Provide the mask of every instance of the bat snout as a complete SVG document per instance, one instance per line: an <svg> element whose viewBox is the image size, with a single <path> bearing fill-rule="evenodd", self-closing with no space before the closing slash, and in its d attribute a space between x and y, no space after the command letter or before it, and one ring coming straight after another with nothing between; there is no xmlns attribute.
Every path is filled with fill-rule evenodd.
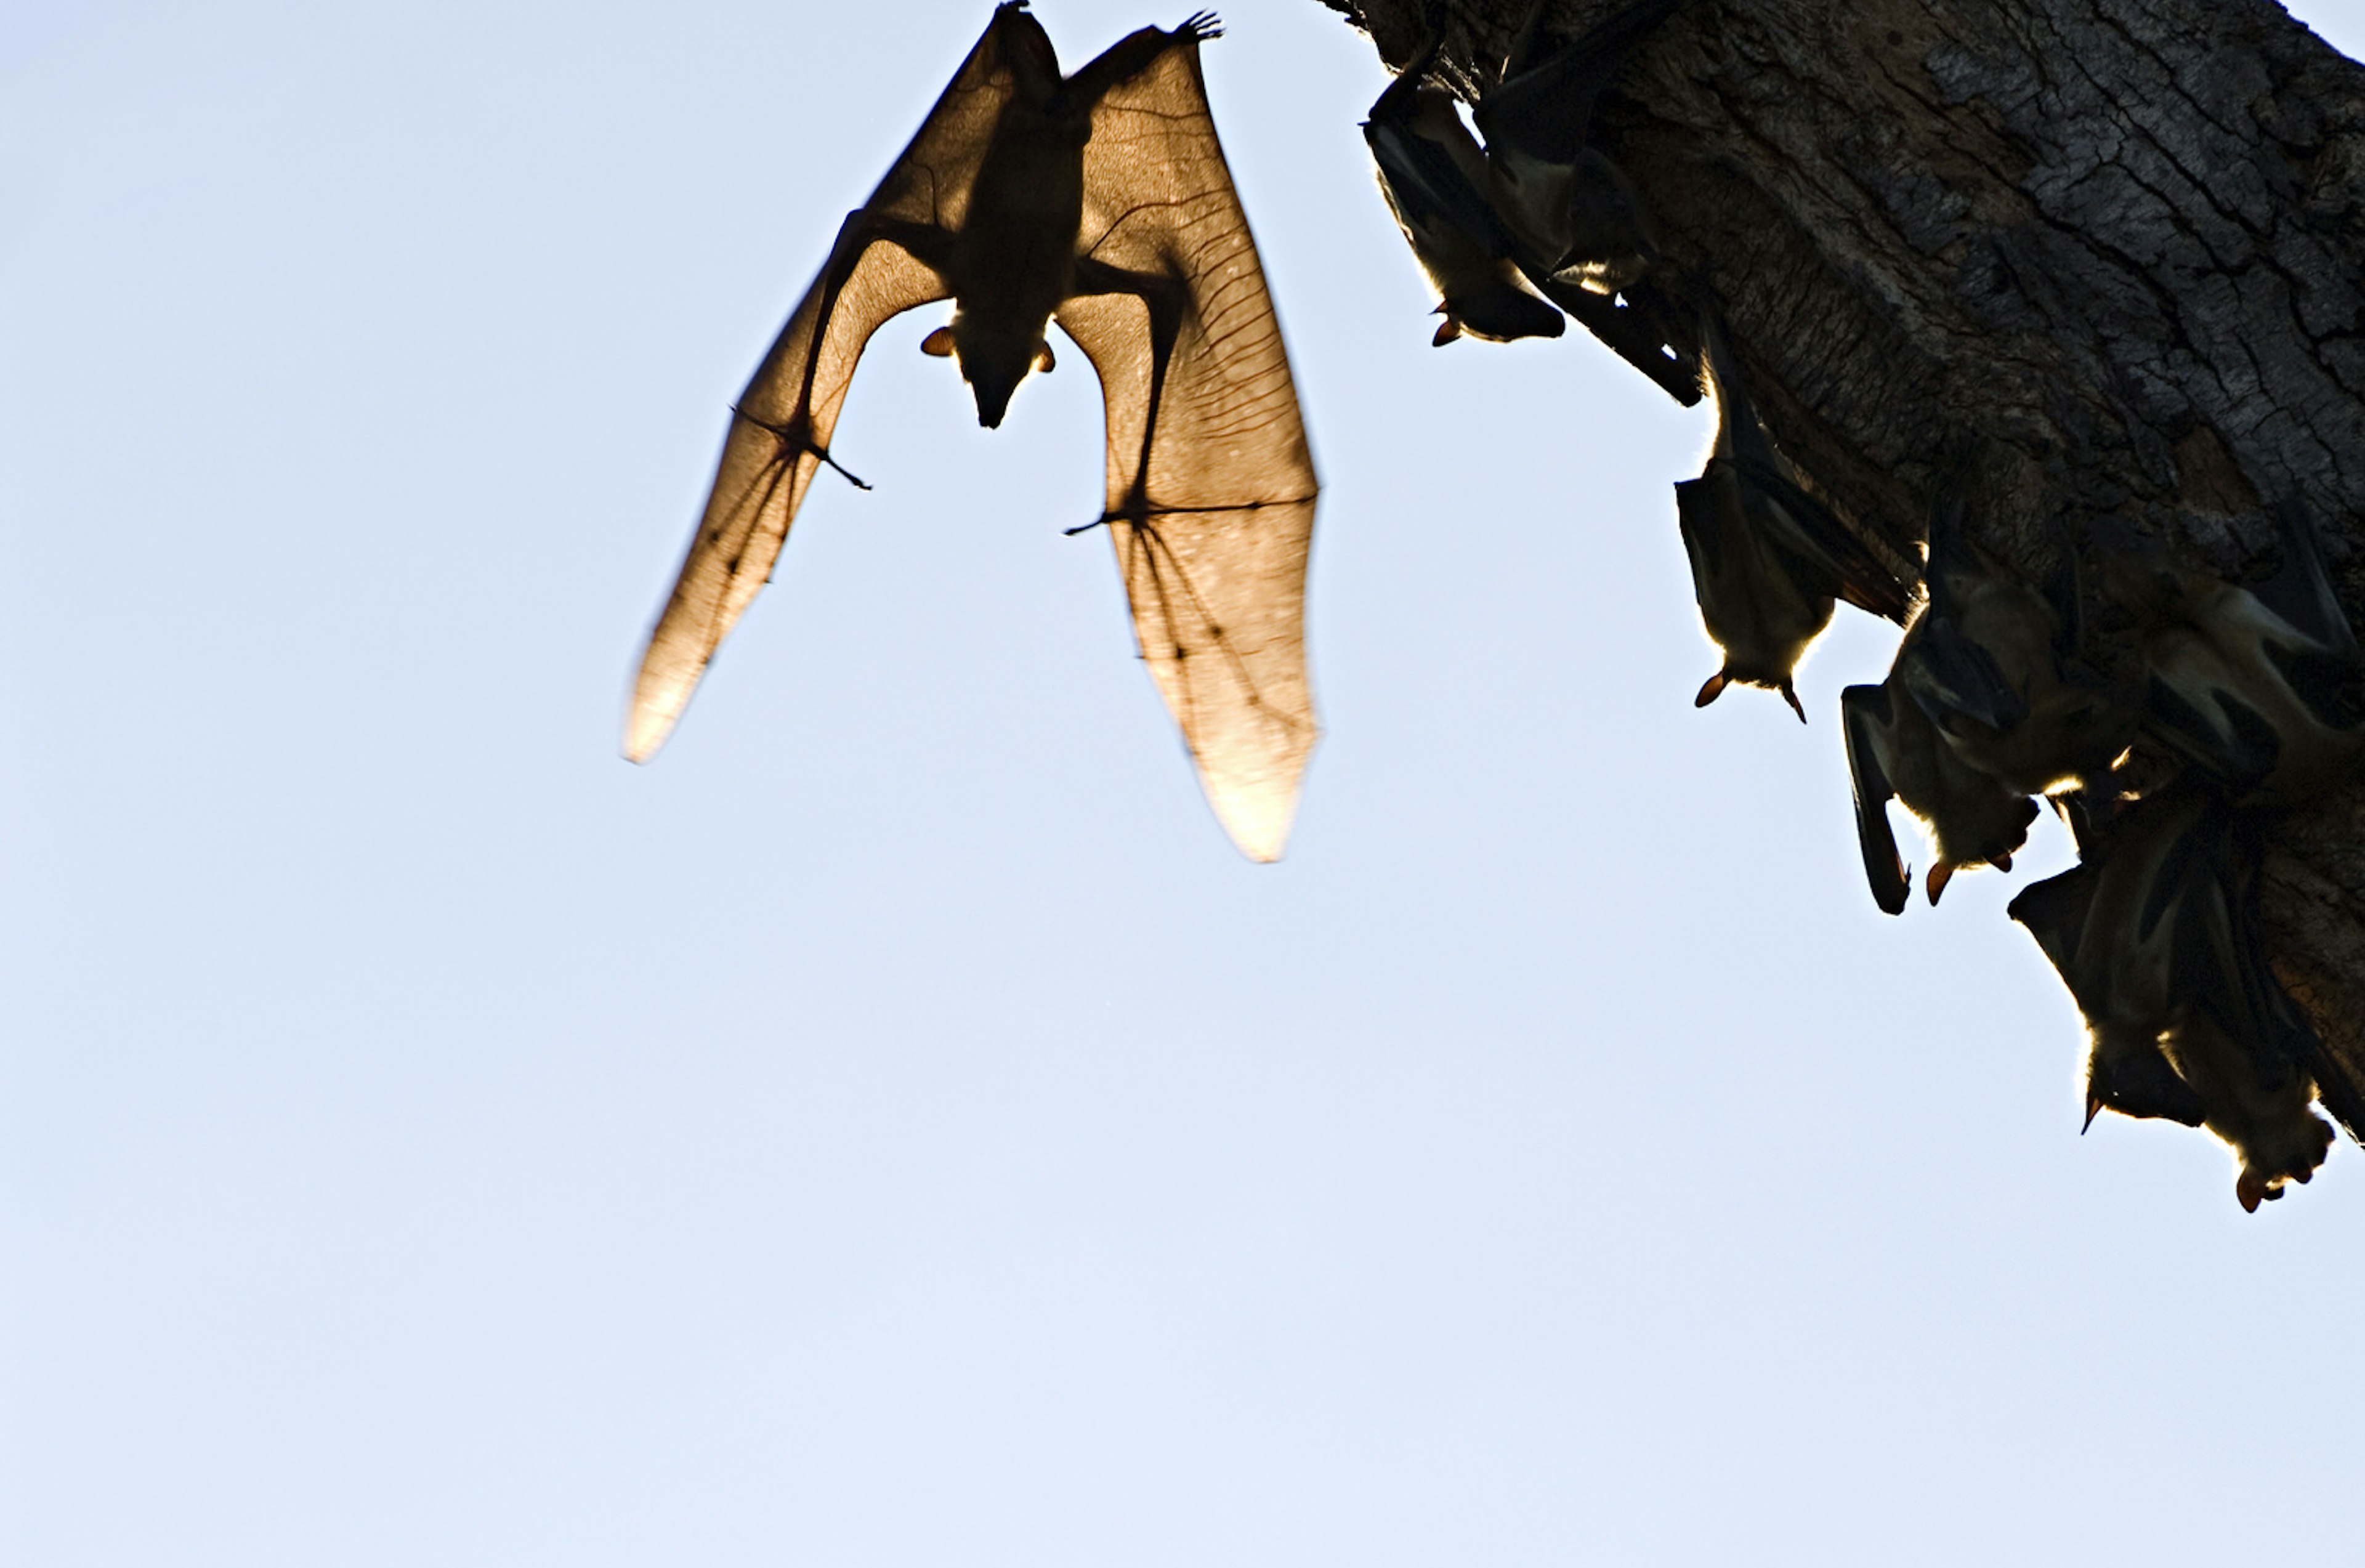
<svg viewBox="0 0 2365 1568"><path fill-rule="evenodd" d="M958 362L964 377L971 386L981 428L999 428L1017 386L1038 362L1044 347L1038 339L1031 342L1016 336L980 333L965 337L958 349Z"/></svg>

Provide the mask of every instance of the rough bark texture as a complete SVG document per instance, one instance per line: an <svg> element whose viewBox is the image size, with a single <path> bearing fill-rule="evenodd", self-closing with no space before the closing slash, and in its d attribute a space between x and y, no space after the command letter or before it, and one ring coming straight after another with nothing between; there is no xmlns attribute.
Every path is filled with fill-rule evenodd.
<svg viewBox="0 0 2365 1568"><path fill-rule="evenodd" d="M2365 72L2263 0L1693 0L1638 52L1601 107L1596 138L1648 197L1667 263L1649 279L1685 320L1720 301L1760 410L1782 448L1853 525L1911 563L1934 492L1972 456L1973 532L2035 575L2056 557L2062 517L2118 516L2186 560L2238 581L2272 551L2265 503L2296 495L2316 521L2353 623L2365 620ZM2270 834L2262 912L2275 967L2355 1084L2365 1084L2365 789L2353 784L2276 822ZM1451 0L1441 75L1467 98L1491 84L1530 0ZM1424 39L1421 0L1324 0L1371 34L1385 62L1400 66ZM1552 30L1576 37L1623 0L1551 0Z"/></svg>

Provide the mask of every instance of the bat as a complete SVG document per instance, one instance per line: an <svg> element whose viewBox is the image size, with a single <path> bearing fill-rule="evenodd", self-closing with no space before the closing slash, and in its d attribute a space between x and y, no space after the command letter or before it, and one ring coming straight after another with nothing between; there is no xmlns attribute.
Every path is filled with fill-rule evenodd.
<svg viewBox="0 0 2365 1568"><path fill-rule="evenodd" d="M1744 395L1735 358L1718 320L1709 313L1701 319L1703 358L1721 416L1715 450L1700 477L1675 485L1679 521L1704 626L1724 655L1723 666L1698 689L1695 706L1707 706L1732 682L1777 689L1805 722L1793 686L1793 671L1809 645L1829 623L1837 598L1901 623L1910 605L1906 588L1861 540L1794 482Z"/></svg>
<svg viewBox="0 0 2365 1568"><path fill-rule="evenodd" d="M1579 39L1554 47L1541 28L1547 0L1534 0L1514 42L1496 88L1482 96L1473 113L1499 180L1503 208L1544 274L1607 296L1629 286L1661 260L1642 198L1622 169L1587 140L1597 98L1636 46L1680 6L1683 0L1635 0Z"/></svg>
<svg viewBox="0 0 2365 1568"><path fill-rule="evenodd" d="M1493 342L1562 335L1560 314L1540 306L1537 295L1574 319L1683 406L1694 406L1701 396L1695 357L1672 342L1660 311L1636 300L1609 297L1555 277L1506 219L1500 174L1462 118L1450 94L1424 84L1440 47L1443 6L1428 5L1429 40L1375 102L1364 127L1384 195L1418 261L1440 297L1440 313L1447 318L1431 341L1438 347L1465 335Z"/></svg>
<svg viewBox="0 0 2365 1568"><path fill-rule="evenodd" d="M2121 603L2136 622L2149 676L2145 732L2214 782L2236 803L2285 807L2307 800L2354 771L2365 752L2365 658L2328 579L2313 524L2295 502L2285 501L2275 512L2281 563L2270 579L2247 588L2122 549L2111 554L2108 570Z"/></svg>
<svg viewBox="0 0 2365 1568"><path fill-rule="evenodd" d="M2078 611L2074 552L2064 550L2070 582L2050 593L2040 591L1964 536L1965 503L1957 488L1933 507L1928 532L1927 602L1896 662L1902 683L1959 759L2022 795L2044 795L2087 787L2103 777L2135 737L2142 696L2133 681L2112 679L2082 656L2082 620Z"/></svg>
<svg viewBox="0 0 2365 1568"><path fill-rule="evenodd" d="M1848 686L1841 694L1843 734L1850 770L1860 852L1873 897L1886 914L1900 914L1909 899L1911 878L1898 849L1886 808L1890 800L1900 801L1924 825L1931 840L1932 860L1925 882L1927 900L1935 906L1956 868L1982 863L2007 869L2038 809L2033 801L1959 760L1893 672L1884 684Z"/></svg>
<svg viewBox="0 0 2365 1568"><path fill-rule="evenodd" d="M2308 1108L2315 1088L2304 1068L2321 1047L2267 966L2256 920L2259 841L2214 790L2190 781L2126 808L2076 868L2023 890L2009 907L2060 972L2090 1030L2087 1123L2103 1109L2206 1126L2233 1148L2240 1160L2236 1196L2247 1211L2281 1195L2286 1182L2306 1182L2329 1149L2332 1128Z"/></svg>
<svg viewBox="0 0 2365 1568"><path fill-rule="evenodd" d="M1516 243L1485 193L1492 177L1484 152L1460 116L1452 95L1424 83L1442 43L1434 25L1426 46L1375 100L1363 129L1387 203L1423 271L1440 298L1437 312L1445 318L1432 341L1437 347L1465 335L1494 342L1563 334L1563 313L1526 288L1511 258Z"/></svg>
<svg viewBox="0 0 2365 1568"><path fill-rule="evenodd" d="M1304 662L1303 588L1318 487L1272 307L1205 102L1197 47L1220 30L1205 12L1169 30L1140 28L1065 78L1042 26L1016 0L1002 6L916 134L865 204L845 218L823 268L736 403L710 498L640 668L624 754L643 762L664 743L720 644L770 574L799 506L830 451L838 414L857 363L876 329L904 310L950 298L954 314L922 346L957 361L984 427L997 427L1020 380L1052 362L1046 331L1053 319L1094 366L1106 413L1106 509L1093 524L1107 528L1128 594L1139 652L1184 737L1210 804L1240 849L1260 861L1281 854L1317 728Z"/></svg>

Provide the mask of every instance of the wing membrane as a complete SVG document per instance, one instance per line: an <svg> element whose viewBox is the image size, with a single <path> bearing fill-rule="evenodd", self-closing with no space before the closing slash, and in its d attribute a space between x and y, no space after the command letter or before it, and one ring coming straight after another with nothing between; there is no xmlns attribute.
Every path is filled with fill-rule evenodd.
<svg viewBox="0 0 2365 1568"><path fill-rule="evenodd" d="M664 744L723 638L770 575L799 506L823 462L856 366L878 327L905 310L950 297L942 276L895 240L958 229L995 121L1011 94L1012 73L1002 56L1005 13L1000 12L864 207L849 216L823 270L796 308L734 407L715 480L667 604L653 632L638 677L625 742L626 756L644 762Z"/></svg>
<svg viewBox="0 0 2365 1568"><path fill-rule="evenodd" d="M1087 147L1082 252L1093 263L1158 284L1162 307L1180 310L1150 429L1157 342L1149 301L1129 294L1085 295L1061 305L1057 317L1099 373L1107 413L1107 523L1126 585L1140 652L1189 745L1210 803L1243 852L1261 861L1277 857L1287 835L1302 772L1317 734L1304 656L1303 589L1318 487L1282 340L1254 249L1205 103L1194 47L1175 47L1101 98Z"/></svg>

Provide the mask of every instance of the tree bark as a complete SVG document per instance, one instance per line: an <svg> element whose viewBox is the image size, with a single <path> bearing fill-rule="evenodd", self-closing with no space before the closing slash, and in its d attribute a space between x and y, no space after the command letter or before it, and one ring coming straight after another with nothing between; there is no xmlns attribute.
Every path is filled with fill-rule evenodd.
<svg viewBox="0 0 2365 1568"><path fill-rule="evenodd" d="M2056 554L2062 519L2109 514L2189 563L2239 582L2272 553L2270 504L2295 496L2316 522L2352 624L2365 621L2365 73L2267 0L1692 0L1642 45L1602 103L1595 138L1647 197L1665 261L1643 284L1676 321L1721 307L1759 410L1783 450L1851 525L1910 565L1937 488L1967 482L1974 536L2037 577ZM2273 966L2315 1025L2353 1105L2365 1079L2365 788L2354 782L2276 820L2269 829L2261 913ZM1467 99L1492 84L1530 0L1451 0L1440 76ZM1384 62L1400 67L1424 40L1421 0L1324 0L1372 35ZM1552 31L1575 38L1625 0L1549 0Z"/></svg>

